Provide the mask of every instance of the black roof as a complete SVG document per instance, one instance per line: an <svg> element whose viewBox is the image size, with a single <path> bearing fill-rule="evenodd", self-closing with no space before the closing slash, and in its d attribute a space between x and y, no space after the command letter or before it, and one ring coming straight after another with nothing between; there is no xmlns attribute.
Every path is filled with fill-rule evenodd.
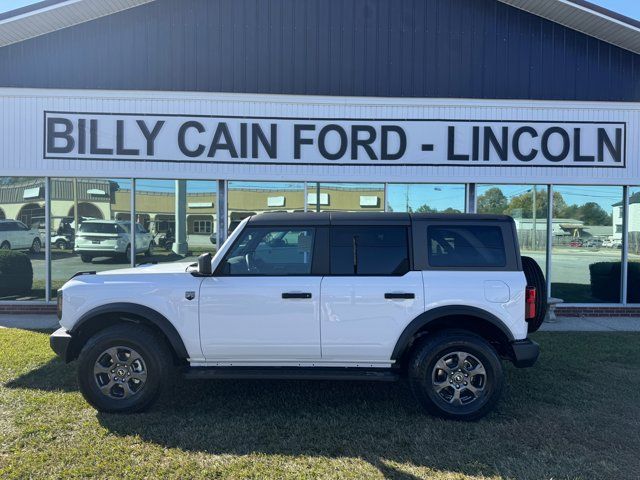
<svg viewBox="0 0 640 480"><path fill-rule="evenodd" d="M447 220L452 221L467 220L508 221L512 221L511 217L504 215L474 214L403 213L397 212L303 212L281 213L262 213L250 217L249 223L256 226L263 225L362 225L377 225L382 223L388 225L409 225L412 220Z"/></svg>

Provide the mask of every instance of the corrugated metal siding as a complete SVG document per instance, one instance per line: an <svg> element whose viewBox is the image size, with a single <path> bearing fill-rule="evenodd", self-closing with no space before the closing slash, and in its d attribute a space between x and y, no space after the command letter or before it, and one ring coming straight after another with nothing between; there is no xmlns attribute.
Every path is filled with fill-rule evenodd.
<svg viewBox="0 0 640 480"><path fill-rule="evenodd" d="M0 49L0 86L59 88L232 92L366 96L640 101L640 56L495 0L157 0L150 3Z"/></svg>

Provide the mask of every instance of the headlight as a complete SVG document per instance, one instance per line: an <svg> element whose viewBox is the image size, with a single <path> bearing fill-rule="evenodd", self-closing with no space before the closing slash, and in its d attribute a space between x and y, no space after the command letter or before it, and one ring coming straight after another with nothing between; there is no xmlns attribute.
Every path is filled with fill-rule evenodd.
<svg viewBox="0 0 640 480"><path fill-rule="evenodd" d="M60 321L62 317L63 293L62 290L58 290L57 295L57 316Z"/></svg>

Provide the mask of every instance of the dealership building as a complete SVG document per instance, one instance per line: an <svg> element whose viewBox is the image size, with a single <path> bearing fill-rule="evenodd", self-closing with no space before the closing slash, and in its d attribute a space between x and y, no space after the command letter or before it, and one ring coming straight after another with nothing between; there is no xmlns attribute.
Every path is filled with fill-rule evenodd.
<svg viewBox="0 0 640 480"><path fill-rule="evenodd" d="M25 312L52 310L58 289L75 271L125 268L147 262L150 258L94 258L88 266L73 248L86 220L118 223L128 243L149 231L154 240L146 253L159 262L184 261L216 248L245 216L267 211L382 211L500 213L514 217L523 253L536 259L546 273L550 296L563 300L563 314L639 315L640 306L640 22L582 0L49 0L0 15L0 249L22 251L32 264L32 286L16 292L0 279L0 311ZM4 264L5 280L17 274ZM30 245L19 244L20 235L29 235Z"/></svg>

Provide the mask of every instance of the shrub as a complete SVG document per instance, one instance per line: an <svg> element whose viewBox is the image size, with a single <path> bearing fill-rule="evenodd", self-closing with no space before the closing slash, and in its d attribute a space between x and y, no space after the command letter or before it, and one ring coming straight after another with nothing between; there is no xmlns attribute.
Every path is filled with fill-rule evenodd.
<svg viewBox="0 0 640 480"><path fill-rule="evenodd" d="M29 294L31 292L33 280L33 270L31 261L27 255L23 253L14 251L3 251L0 251L0 296L19 295Z"/></svg>
<svg viewBox="0 0 640 480"><path fill-rule="evenodd" d="M591 284L591 289L593 297L609 302L620 303L620 288L621 262L599 262L589 265ZM640 303L640 263L631 261L628 265L628 286L633 288L627 288L627 303Z"/></svg>

